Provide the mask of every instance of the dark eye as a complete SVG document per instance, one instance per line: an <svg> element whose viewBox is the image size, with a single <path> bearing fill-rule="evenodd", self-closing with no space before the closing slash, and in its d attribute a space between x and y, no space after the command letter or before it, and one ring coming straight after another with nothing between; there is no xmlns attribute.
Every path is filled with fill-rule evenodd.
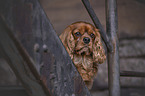
<svg viewBox="0 0 145 96"><path fill-rule="evenodd" d="M90 35L93 39L95 36L92 32Z"/></svg>
<svg viewBox="0 0 145 96"><path fill-rule="evenodd" d="M81 35L81 33L80 32L76 32L75 35L75 36L80 37Z"/></svg>

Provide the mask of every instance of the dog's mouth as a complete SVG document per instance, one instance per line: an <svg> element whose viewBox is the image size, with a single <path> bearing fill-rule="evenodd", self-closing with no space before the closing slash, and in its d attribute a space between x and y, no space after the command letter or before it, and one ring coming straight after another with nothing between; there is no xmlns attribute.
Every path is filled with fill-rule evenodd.
<svg viewBox="0 0 145 96"><path fill-rule="evenodd" d="M85 46L79 49L75 49L74 52L75 54L84 55L91 55L92 52L91 51L89 47L87 46Z"/></svg>

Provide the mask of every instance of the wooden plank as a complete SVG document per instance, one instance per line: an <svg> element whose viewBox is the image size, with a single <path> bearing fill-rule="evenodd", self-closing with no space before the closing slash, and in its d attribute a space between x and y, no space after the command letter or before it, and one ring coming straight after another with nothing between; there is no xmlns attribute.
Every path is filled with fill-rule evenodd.
<svg viewBox="0 0 145 96"><path fill-rule="evenodd" d="M141 72L129 71L121 71L120 74L120 76L127 77L145 77L145 72Z"/></svg>
<svg viewBox="0 0 145 96"><path fill-rule="evenodd" d="M129 58L145 58L145 45L144 47L145 42L145 38L143 39L144 38L140 39L142 38L138 39L132 38L134 39L127 40L129 39L122 39L119 45L121 47L119 49L120 53L120 57L124 59Z"/></svg>

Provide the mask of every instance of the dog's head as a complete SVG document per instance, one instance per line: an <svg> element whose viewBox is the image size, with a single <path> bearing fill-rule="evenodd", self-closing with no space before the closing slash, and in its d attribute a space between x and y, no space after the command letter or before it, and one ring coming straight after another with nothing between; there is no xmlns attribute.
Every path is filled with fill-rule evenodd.
<svg viewBox="0 0 145 96"><path fill-rule="evenodd" d="M73 26L72 34L74 39L75 44L74 49L74 53L80 55L92 55L93 53L93 44L95 40L96 37L99 37L98 30L96 29L91 25L87 23L81 22L77 23L74 23Z"/></svg>
<svg viewBox="0 0 145 96"><path fill-rule="evenodd" d="M100 64L104 62L106 58L104 49L102 45L100 34L98 29L97 29L92 25L90 23L82 22L77 22L75 23L74 23L68 26L60 36L61 39L64 45L70 56L73 56L71 55L75 54L79 55L84 56L82 55L87 56L91 56L93 58L93 62Z"/></svg>

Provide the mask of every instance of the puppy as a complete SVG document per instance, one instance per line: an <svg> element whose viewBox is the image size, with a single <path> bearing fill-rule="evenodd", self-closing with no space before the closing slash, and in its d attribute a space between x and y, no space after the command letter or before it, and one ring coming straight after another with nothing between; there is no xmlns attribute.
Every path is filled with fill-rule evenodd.
<svg viewBox="0 0 145 96"><path fill-rule="evenodd" d="M100 34L98 29L97 29L92 25L90 23L84 22L80 21L82 22L76 22L68 26L60 36L60 38L62 42L70 56L74 63L78 71L82 77L82 78L89 89L91 89L93 83L93 79L95 76L98 70L98 64L100 64L104 62L106 58L105 53L101 40Z"/></svg>

